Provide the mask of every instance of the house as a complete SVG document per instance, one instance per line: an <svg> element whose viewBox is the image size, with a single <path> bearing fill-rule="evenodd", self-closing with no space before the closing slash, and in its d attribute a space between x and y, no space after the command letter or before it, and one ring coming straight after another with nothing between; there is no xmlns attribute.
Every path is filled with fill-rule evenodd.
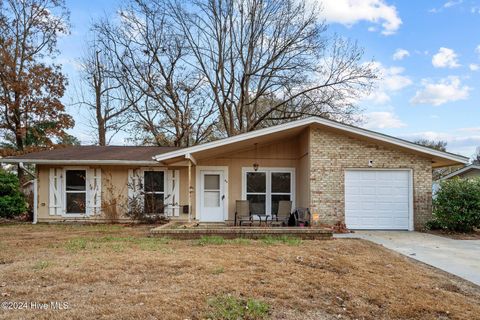
<svg viewBox="0 0 480 320"><path fill-rule="evenodd" d="M472 178L479 178L480 176L480 165L475 165L471 164L464 167L449 174L444 177L443 177L439 180L444 180L451 179L455 177L463 178L467 179Z"/></svg>
<svg viewBox="0 0 480 320"><path fill-rule="evenodd" d="M311 117L187 148L115 146L81 146L34 153L1 159L3 163L36 163L36 217L40 222L63 221L84 221L101 222L109 219L112 204L122 220L131 199L139 199L145 211L162 212L172 219L233 223L236 200L248 199L257 213L275 214L279 200L291 200L294 207L309 207L320 223L333 224L342 221L351 229L391 229L408 230L419 229L431 218L432 200L432 168L468 163L467 157L436 150L386 135L317 117Z"/></svg>

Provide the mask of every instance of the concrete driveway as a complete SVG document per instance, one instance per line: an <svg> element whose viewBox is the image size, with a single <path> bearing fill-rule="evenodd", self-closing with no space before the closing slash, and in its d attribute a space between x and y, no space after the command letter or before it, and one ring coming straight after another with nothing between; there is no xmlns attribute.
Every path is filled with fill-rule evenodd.
<svg viewBox="0 0 480 320"><path fill-rule="evenodd" d="M359 238L368 240L405 255L465 279L474 283L480 286L480 240L455 240L434 235L416 232L400 231L356 231L355 233L349 234L339 234L333 235L338 238Z"/></svg>

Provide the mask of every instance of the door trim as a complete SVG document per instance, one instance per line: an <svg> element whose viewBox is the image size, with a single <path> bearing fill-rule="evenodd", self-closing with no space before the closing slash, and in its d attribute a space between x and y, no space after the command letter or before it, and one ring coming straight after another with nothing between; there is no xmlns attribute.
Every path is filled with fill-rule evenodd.
<svg viewBox="0 0 480 320"><path fill-rule="evenodd" d="M224 189L225 195L223 211L223 219L224 221L228 220L229 191L228 185L229 183L229 177L228 166L196 166L195 183L195 219L201 222L201 206L200 208L201 200L201 171L223 171L224 179L225 179L224 184Z"/></svg>
<svg viewBox="0 0 480 320"><path fill-rule="evenodd" d="M368 168L346 168L344 171L343 182L344 186L343 191L344 192L343 199L345 205L346 190L345 177L345 172L350 171L407 171L409 174L409 224L408 231L414 231L414 204L413 206L414 198L414 186L413 173L414 175L413 169L409 168L378 168L370 167ZM345 220L345 215L344 218Z"/></svg>

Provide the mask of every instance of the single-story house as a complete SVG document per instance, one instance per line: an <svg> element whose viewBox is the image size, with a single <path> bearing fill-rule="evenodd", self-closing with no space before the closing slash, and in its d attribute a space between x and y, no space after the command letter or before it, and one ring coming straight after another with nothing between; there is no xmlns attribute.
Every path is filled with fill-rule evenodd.
<svg viewBox="0 0 480 320"><path fill-rule="evenodd" d="M67 221L82 221L103 222L111 218L113 210L120 220L126 219L125 212L132 209L131 200L137 198L142 209L154 213L160 211L171 219L224 223L230 224L234 221L236 200L247 199L253 205L257 214L275 214L280 200L291 200L294 207L308 207L321 224L344 222L350 229L391 229L410 230L419 229L431 218L432 200L432 168L468 163L467 157L436 150L383 134L317 117L311 117L186 148L126 146L80 146L33 153L1 159L2 163L36 163L35 215L38 222Z"/></svg>
<svg viewBox="0 0 480 320"><path fill-rule="evenodd" d="M480 178L480 165L475 165L471 164L455 171L441 178L440 180L444 180L451 179L455 177L466 179L475 178Z"/></svg>

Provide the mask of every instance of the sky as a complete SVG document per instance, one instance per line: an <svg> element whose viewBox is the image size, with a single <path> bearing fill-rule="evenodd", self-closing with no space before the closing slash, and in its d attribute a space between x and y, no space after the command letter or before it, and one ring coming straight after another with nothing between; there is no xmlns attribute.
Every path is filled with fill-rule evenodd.
<svg viewBox="0 0 480 320"><path fill-rule="evenodd" d="M308 0L322 4L322 15L329 24L328 33L336 33L357 42L365 50L364 61L373 61L380 74L381 79L371 95L361 100L359 104L364 113L365 120L362 126L368 129L410 140L421 138L447 141L447 150L470 157L480 145L480 0L399 1L379 0ZM65 0L71 12L71 34L60 39L58 62L62 64L64 72L68 75L70 85L63 100L77 124L70 132L79 138L83 144L94 144L92 130L88 125L88 114L84 109L71 105L75 97L74 89L78 82L78 61L84 51L91 21L115 12L120 0ZM111 141L120 145L124 144L125 135L119 135Z"/></svg>

